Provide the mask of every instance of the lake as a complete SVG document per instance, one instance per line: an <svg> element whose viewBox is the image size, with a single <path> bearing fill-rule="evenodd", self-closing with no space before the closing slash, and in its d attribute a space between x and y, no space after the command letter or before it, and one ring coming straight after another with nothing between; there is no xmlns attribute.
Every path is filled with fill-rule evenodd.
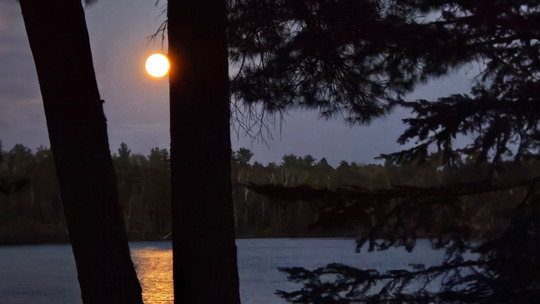
<svg viewBox="0 0 540 304"><path fill-rule="evenodd" d="M240 293L243 304L282 304L286 302L273 294L278 289L289 291L299 288L298 284L287 281L286 274L279 272L276 267L285 267L298 266L312 269L332 263L341 263L360 268L382 271L392 269L411 269L410 264L424 264L428 267L440 263L444 254L444 250L436 251L432 250L428 240L418 240L416 248L410 254L402 248L393 248L380 252L367 252L355 253L355 240L349 239L318 238L320 239L238 239L238 264L240 283ZM75 304L81 303L74 261L70 245L27 245L23 246L0 246L0 304L48 304L52 303ZM172 304L172 254L170 242L131 242L130 246L132 255L143 290L143 297L146 304Z"/></svg>

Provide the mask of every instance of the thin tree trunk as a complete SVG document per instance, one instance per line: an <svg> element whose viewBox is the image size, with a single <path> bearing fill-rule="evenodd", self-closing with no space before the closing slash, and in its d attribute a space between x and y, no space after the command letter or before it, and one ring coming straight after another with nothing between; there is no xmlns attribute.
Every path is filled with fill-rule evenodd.
<svg viewBox="0 0 540 304"><path fill-rule="evenodd" d="M232 200L229 90L225 0L169 0L168 8L169 57L171 61L170 82L172 198L173 226L173 258L175 297L175 304L240 303Z"/></svg>
<svg viewBox="0 0 540 304"><path fill-rule="evenodd" d="M75 258L83 302L87 304L100 303L142 303L141 290L132 262L119 206L116 180L109 151L105 119L95 77L83 8L80 0L20 0L21 7L28 36L36 67L45 110L50 141L54 157L70 237Z"/></svg>

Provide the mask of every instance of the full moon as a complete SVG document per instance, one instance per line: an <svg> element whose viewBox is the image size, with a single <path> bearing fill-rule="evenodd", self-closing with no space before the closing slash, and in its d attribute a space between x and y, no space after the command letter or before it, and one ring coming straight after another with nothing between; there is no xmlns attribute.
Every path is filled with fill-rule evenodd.
<svg viewBox="0 0 540 304"><path fill-rule="evenodd" d="M154 54L150 56L149 56L147 60L146 61L146 69L149 75L153 76L154 77L162 77L167 74L168 71L170 66L169 62L166 56L165 56L161 54Z"/></svg>

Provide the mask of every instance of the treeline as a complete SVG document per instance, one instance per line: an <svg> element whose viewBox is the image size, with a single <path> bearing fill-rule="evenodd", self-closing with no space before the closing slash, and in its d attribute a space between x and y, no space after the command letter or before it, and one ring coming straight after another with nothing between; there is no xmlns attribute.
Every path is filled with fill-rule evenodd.
<svg viewBox="0 0 540 304"><path fill-rule="evenodd" d="M329 165L325 158L318 160L311 156L284 155L280 164L272 163L265 165L251 161L253 154L249 149L241 148L232 156L235 224L238 237L289 237L357 235L369 230L369 223L350 220L323 226L316 225L330 205L325 199L307 201L270 199L251 190L245 185L260 184L295 186L303 185L318 189L334 189L353 188L371 191L391 188L396 185L428 187L460 183L477 182L488 177L489 170L477 164L473 155L453 167L441 166L441 153L436 153L427 158L408 165L379 165L350 163L343 161L335 168ZM66 229L51 150L42 146L33 151L18 143L12 149L1 153L0 178L5 188L0 195L0 243L13 243L59 241L67 240ZM132 239L159 239L169 234L171 230L170 197L170 155L167 149L153 148L148 155L134 154L126 144L122 144L112 155L117 177L120 200L127 230ZM523 189L515 188L464 197L460 206L462 224L477 228L472 237L489 238L503 231L508 224L508 220L499 213L510 210L522 199ZM540 161L526 160L520 166L508 164L500 176L509 180L530 177L540 171ZM417 231L418 237L431 236L435 233L444 233L441 227L438 231ZM444 207L437 212L440 222L457 220L444 218Z"/></svg>
<svg viewBox="0 0 540 304"><path fill-rule="evenodd" d="M463 159L456 159L453 166L443 165L445 156L443 151L433 153L427 157L396 165L388 161L384 165L374 164L360 164L341 161L336 168L330 166L325 158L316 161L311 155L299 156L291 154L283 156L281 164L270 163L265 166L257 162L249 163L253 153L247 149L241 148L233 154L233 173L236 228L240 234L263 236L341 236L348 235L363 238L375 232L378 238L398 238L402 235L414 234L418 237L452 237L459 235L466 239L491 239L497 237L507 229L515 208L526 196L526 186L514 186L540 175L540 161L535 158L524 158L519 162L504 162L494 169L492 164L479 162L480 154L474 153ZM438 196L445 191L453 198L458 189L466 189L466 195L458 195L456 200ZM416 191L427 193L438 193L427 198L423 195L417 199L408 195ZM276 194L284 185L291 188L282 194ZM267 185L262 187L249 187L250 184ZM358 197L365 197L364 202L358 202ZM407 194L401 197L395 193ZM317 193L316 189L326 190Z"/></svg>
<svg viewBox="0 0 540 304"><path fill-rule="evenodd" d="M18 143L10 150L1 153L2 157L0 164L0 179L7 189L0 194L0 243L16 243L60 241L67 241L67 230L52 153L49 148L41 146L34 151ZM151 239L166 236L170 231L171 216L170 211L170 186L169 151L165 149L153 148L148 155L132 154L125 143L113 155L113 162L117 175L119 196L127 230L133 239Z"/></svg>

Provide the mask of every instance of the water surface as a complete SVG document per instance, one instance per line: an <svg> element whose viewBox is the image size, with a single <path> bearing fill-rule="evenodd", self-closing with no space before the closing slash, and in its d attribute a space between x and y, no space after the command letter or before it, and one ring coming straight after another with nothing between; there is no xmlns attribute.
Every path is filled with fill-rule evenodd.
<svg viewBox="0 0 540 304"><path fill-rule="evenodd" d="M408 253L402 248L393 248L380 252L369 252L354 253L355 241L348 239L238 239L238 264L240 283L240 293L243 304L284 304L283 300L273 294L278 289L290 291L297 289L299 285L287 281L286 275L278 271L276 267L287 267L298 266L310 269L336 262L366 269L377 269L381 271L398 268L407 269L410 264L423 264L427 267L441 262L444 252L431 250L428 240L419 240L416 248L412 253ZM70 245L28 245L24 246L0 246L0 304L49 304L53 303L74 304L81 304L76 274L75 265ZM143 290L143 298L146 304L172 304L172 259L171 242L131 242L130 246L132 255Z"/></svg>

